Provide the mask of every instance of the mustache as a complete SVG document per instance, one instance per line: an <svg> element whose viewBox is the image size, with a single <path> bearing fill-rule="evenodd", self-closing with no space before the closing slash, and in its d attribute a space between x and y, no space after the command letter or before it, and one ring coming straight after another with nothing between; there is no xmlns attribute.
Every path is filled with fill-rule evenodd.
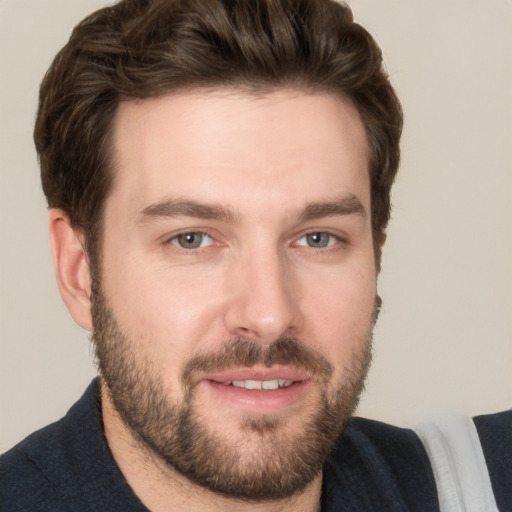
<svg viewBox="0 0 512 512"><path fill-rule="evenodd" d="M224 371L231 368L250 367L261 365L269 368L275 365L283 365L310 372L318 381L327 382L333 373L333 367L322 354L306 345L296 337L283 337L276 340L269 345L262 345L250 339L239 337L229 341L218 351L199 354L190 359L185 366L182 373L182 383L190 389L196 380L196 374Z"/></svg>

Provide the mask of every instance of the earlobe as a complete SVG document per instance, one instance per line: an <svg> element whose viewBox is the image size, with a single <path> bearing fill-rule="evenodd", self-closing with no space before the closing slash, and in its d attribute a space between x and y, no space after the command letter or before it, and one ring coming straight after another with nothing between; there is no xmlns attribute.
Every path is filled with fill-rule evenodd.
<svg viewBox="0 0 512 512"><path fill-rule="evenodd" d="M72 227L69 218L63 210L57 209L51 209L49 215L49 233L55 273L60 294L71 315L77 324L87 330L92 331L91 309L90 304L91 282L89 267L89 263L83 242L83 234L78 230Z"/></svg>

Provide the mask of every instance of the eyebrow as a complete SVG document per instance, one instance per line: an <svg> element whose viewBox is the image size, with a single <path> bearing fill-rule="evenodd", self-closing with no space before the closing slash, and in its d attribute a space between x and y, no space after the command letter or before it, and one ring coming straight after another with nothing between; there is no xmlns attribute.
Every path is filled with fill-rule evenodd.
<svg viewBox="0 0 512 512"><path fill-rule="evenodd" d="M191 200L169 199L164 200L150 205L143 209L138 218L138 224L144 224L153 219L161 217L172 217L185 216L211 220L217 220L227 222L234 222L235 218L234 214L230 209L217 204L204 203Z"/></svg>
<svg viewBox="0 0 512 512"><path fill-rule="evenodd" d="M230 209L218 204L198 202L193 200L173 199L168 198L148 206L143 209L139 215L137 223L143 225L149 222L153 219L164 218L169 218L181 216L193 217L208 220L214 220L231 223L235 222L237 217L234 212ZM358 197L352 194L348 194L332 201L309 202L304 209L298 213L298 218L299 222L306 222L324 217L354 215L360 215L366 219L366 210Z"/></svg>
<svg viewBox="0 0 512 512"><path fill-rule="evenodd" d="M332 201L318 202L309 203L299 215L299 221L304 222L314 220L324 217L354 215L359 215L366 219L367 214L366 210L358 197L352 194L348 194Z"/></svg>

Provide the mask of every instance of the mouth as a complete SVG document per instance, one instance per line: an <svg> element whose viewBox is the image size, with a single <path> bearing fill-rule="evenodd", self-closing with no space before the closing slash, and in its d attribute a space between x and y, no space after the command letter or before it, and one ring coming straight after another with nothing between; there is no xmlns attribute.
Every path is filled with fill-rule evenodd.
<svg viewBox="0 0 512 512"><path fill-rule="evenodd" d="M279 368L245 369L226 371L219 374L205 376L202 380L203 387L207 389L210 396L222 408L230 408L240 412L252 414L271 414L279 412L298 404L310 390L313 385L313 377L306 372L284 367Z"/></svg>
<svg viewBox="0 0 512 512"><path fill-rule="evenodd" d="M221 383L227 386L231 386L248 390L253 390L272 391L280 389L287 388L293 384L294 380L284 379L275 379L271 380L245 380L225 381Z"/></svg>

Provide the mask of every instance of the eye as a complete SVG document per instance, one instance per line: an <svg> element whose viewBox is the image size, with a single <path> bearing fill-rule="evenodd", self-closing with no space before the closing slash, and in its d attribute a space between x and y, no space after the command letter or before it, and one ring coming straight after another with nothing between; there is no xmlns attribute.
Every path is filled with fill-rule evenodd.
<svg viewBox="0 0 512 512"><path fill-rule="evenodd" d="M205 233L199 232L188 232L177 235L170 240L171 243L178 246L183 249L196 249L200 248L205 247L212 244L213 240L210 236Z"/></svg>
<svg viewBox="0 0 512 512"><path fill-rule="evenodd" d="M312 232L314 233L309 233L298 240L297 244L301 246L306 246L319 249L328 247L333 245L338 242L338 238L330 233L324 232Z"/></svg>

